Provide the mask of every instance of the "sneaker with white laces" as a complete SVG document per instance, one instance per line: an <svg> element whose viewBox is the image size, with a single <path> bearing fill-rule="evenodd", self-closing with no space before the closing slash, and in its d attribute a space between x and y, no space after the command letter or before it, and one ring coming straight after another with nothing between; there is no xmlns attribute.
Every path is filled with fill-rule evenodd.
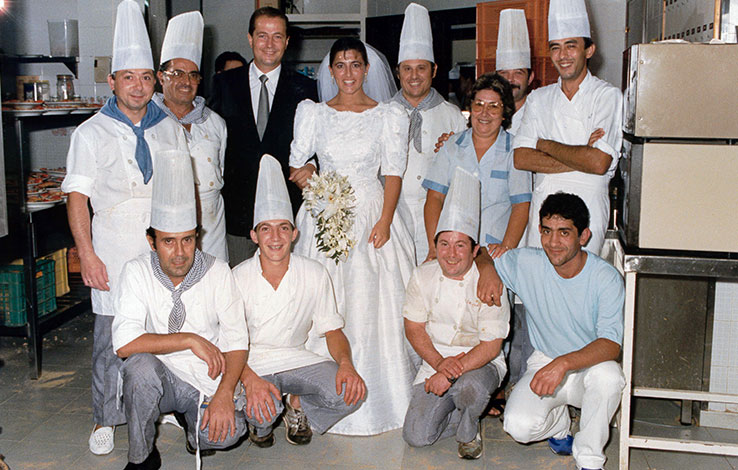
<svg viewBox="0 0 738 470"><path fill-rule="evenodd" d="M290 443L296 445L305 445L310 443L313 434L308 422L306 414L300 409L293 408L290 403L291 395L287 395L285 402L285 411L284 418L286 433L286 440Z"/></svg>
<svg viewBox="0 0 738 470"><path fill-rule="evenodd" d="M481 434L478 429L477 434L473 440L465 443L458 443L458 456L463 459L471 460L478 459L481 457L483 450L483 443L482 439Z"/></svg>
<svg viewBox="0 0 738 470"><path fill-rule="evenodd" d="M96 430L94 427L88 441L90 452L96 455L105 455L111 453L114 448L114 426L104 426Z"/></svg>

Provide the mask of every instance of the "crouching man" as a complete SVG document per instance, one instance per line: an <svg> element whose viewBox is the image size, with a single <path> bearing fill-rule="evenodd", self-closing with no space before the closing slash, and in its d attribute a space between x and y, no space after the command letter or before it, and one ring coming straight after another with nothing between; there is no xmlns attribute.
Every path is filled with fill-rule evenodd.
<svg viewBox="0 0 738 470"><path fill-rule="evenodd" d="M546 439L554 452L561 455L573 455L579 469L602 469L605 462L604 447L609 437L609 424L618 406L625 381L620 366L615 362L620 353L623 331L624 286L622 278L616 269L593 253L583 250L591 235L589 228L589 213L583 200L574 194L556 193L546 197L539 211L541 244L543 248L522 248L509 251L494 261L496 270L505 286L520 297L527 311L530 340L535 350L528 360L526 372L511 393L505 413L504 429L516 440L524 443ZM573 438L570 432L570 420L567 404L581 408L580 431Z"/></svg>
<svg viewBox="0 0 738 470"><path fill-rule="evenodd" d="M248 338L242 301L227 263L196 249L197 231L196 209L191 159L187 152L172 151L159 153L155 170L157 175L153 190L151 226L146 235L153 251L130 261L124 266L114 298L115 316L112 328L113 347L119 357L125 358L121 371L123 399L128 426L129 449L127 469L158 469L162 463L155 445L155 423L161 413L176 412L183 414L186 422L186 445L189 452L195 453L196 449L219 449L234 445L247 429L243 414L233 402L239 395L237 385L246 361Z"/></svg>
<svg viewBox="0 0 738 470"><path fill-rule="evenodd" d="M476 290L479 273L473 261L478 251L480 183L476 177L457 167L439 221L435 236L437 259L417 267L408 285L403 313L407 339L424 361L413 384L413 393L403 426L403 437L410 446L428 446L445 437L455 436L458 443L458 456L465 459L477 459L482 455L483 445L479 427L480 419L492 395L507 372L501 345L509 330L509 305L506 294L501 296L502 307L491 307L478 300Z"/></svg>
<svg viewBox="0 0 738 470"><path fill-rule="evenodd" d="M279 161L266 154L261 160L254 209L254 228L251 232L252 241L258 245L257 255L234 268L233 273L244 300L251 343L248 364L242 376L248 404L246 413L258 422L251 421L249 439L260 448L274 445L273 424L283 411L287 441L298 446L311 442L311 428L322 434L358 407L366 395L366 386L352 364L350 346L342 330L345 320L338 314L331 279L321 263L290 253L292 242L297 238L289 196ZM328 352L334 361L305 349L311 327L314 334L325 337ZM282 393L287 393L283 406Z"/></svg>

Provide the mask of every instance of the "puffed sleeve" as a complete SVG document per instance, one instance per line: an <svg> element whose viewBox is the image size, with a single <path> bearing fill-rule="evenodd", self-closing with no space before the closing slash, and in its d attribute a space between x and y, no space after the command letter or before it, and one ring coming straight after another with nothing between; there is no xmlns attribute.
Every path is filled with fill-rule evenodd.
<svg viewBox="0 0 738 470"><path fill-rule="evenodd" d="M92 195L96 176L97 163L96 162L96 153L79 128L72 133L72 136L66 162L67 172L62 184L62 190L67 193L73 192L77 192L89 197Z"/></svg>
<svg viewBox="0 0 738 470"><path fill-rule="evenodd" d="M317 122L318 104L308 99L299 103L295 113L293 140L290 147L289 167L300 168L305 165L310 158L315 154L315 147Z"/></svg>
<svg viewBox="0 0 738 470"><path fill-rule="evenodd" d="M381 174L384 176L403 176L407 165L408 140L409 120L407 114L399 104L395 103L385 104L386 110L383 117L384 120L382 134L380 137L382 153L381 158Z"/></svg>

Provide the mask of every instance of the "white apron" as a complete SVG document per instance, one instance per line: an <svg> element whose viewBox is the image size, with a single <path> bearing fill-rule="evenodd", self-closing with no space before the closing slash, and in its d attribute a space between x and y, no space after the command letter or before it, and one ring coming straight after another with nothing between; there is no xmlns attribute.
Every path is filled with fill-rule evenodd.
<svg viewBox="0 0 738 470"><path fill-rule="evenodd" d="M541 247L539 227L539 211L542 204L548 195L558 192L563 192L575 194L581 198L586 204L590 214L590 222L589 227L592 233L591 238L585 247L588 251L599 255L602 248L609 219L608 176L590 175L578 172L570 172L559 174L536 175L537 183L532 195L525 246L532 247Z"/></svg>
<svg viewBox="0 0 738 470"><path fill-rule="evenodd" d="M224 203L220 191L211 191L200 194L201 224L201 231L200 238L202 251L212 255L221 260L228 261L228 255L226 241L226 229L224 207Z"/></svg>
<svg viewBox="0 0 738 470"><path fill-rule="evenodd" d="M151 198L132 198L107 209L96 212L91 222L93 248L97 256L102 260L105 265L111 289L117 284L123 265L128 261L150 251L150 246L146 237L146 230L150 226ZM112 291L104 291L92 288L91 293L92 309L94 313L104 315L114 315Z"/></svg>
<svg viewBox="0 0 738 470"><path fill-rule="evenodd" d="M220 140L210 140L213 130L207 131L207 126L197 132L199 138L189 143L190 151L194 164L194 169L198 186L198 194L200 205L200 218L201 230L200 239L202 251L212 255L221 260L228 261L224 207L224 203L220 191L223 186L223 181L220 169ZM193 134L195 131L195 125L193 125Z"/></svg>

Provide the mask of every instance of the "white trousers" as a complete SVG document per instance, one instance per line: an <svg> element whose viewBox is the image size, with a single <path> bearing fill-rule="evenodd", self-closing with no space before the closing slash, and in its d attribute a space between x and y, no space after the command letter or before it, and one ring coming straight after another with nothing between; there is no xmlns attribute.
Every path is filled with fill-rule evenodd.
<svg viewBox="0 0 738 470"><path fill-rule="evenodd" d="M531 390L530 383L536 372L553 360L539 351L535 351L527 361L527 370L512 392L505 411L504 430L518 442L525 443L550 438L563 439L570 431L570 420L567 405L581 408L580 430L574 438L573 455L578 467L595 469L603 468L605 462L604 447L609 437L609 424L618 407L625 382L621 367L614 361L606 361L585 369L568 373L552 396L540 397Z"/></svg>

